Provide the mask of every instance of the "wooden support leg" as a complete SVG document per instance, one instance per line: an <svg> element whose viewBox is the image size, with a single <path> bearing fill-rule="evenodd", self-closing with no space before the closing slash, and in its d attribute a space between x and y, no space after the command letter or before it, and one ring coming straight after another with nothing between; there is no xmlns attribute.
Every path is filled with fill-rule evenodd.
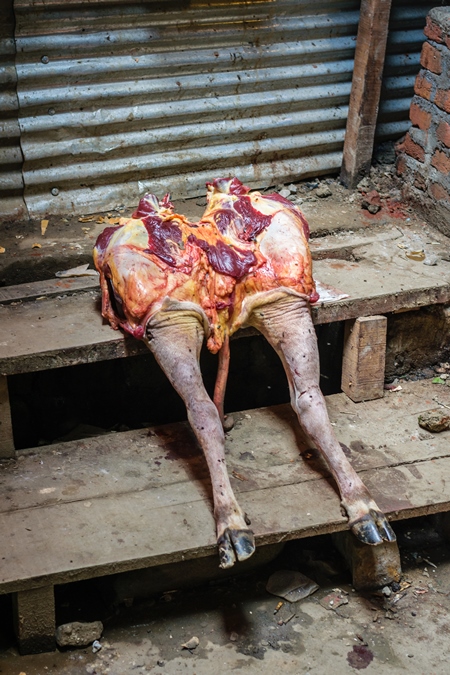
<svg viewBox="0 0 450 675"><path fill-rule="evenodd" d="M402 574L399 550L396 542L385 542L376 546L366 545L359 541L351 532L346 531L332 534L332 538L335 545L346 560L351 570L354 588L359 590L380 588L394 581L399 581Z"/></svg>
<svg viewBox="0 0 450 675"><path fill-rule="evenodd" d="M9 399L7 376L0 375L0 459L15 457L15 451L13 437Z"/></svg>
<svg viewBox="0 0 450 675"><path fill-rule="evenodd" d="M13 601L15 632L18 642L19 650L22 655L54 651L56 646L55 637L55 613L54 590L53 585L41 588L16 592L13 596Z"/></svg>
<svg viewBox="0 0 450 675"><path fill-rule="evenodd" d="M391 5L391 0L362 0L356 46L352 85L344 146L341 179L345 186L354 188L363 176L368 174L371 162L379 104Z"/></svg>
<svg viewBox="0 0 450 675"><path fill-rule="evenodd" d="M387 319L383 316L369 316L346 322L341 386L344 393L355 402L380 398L384 396L384 381L386 346Z"/></svg>

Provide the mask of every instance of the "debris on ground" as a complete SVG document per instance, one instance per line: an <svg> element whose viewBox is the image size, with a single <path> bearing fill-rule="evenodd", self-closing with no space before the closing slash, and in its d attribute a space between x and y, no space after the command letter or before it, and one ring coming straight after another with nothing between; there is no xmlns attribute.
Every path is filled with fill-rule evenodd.
<svg viewBox="0 0 450 675"><path fill-rule="evenodd" d="M63 624L58 627L56 631L56 641L59 647L85 647L90 645L99 640L103 632L103 625L101 621L89 622L87 623L74 621L70 623Z"/></svg>
<svg viewBox="0 0 450 675"><path fill-rule="evenodd" d="M46 232L49 222L50 221L46 219L42 219L44 220L41 220L41 235L44 236Z"/></svg>
<svg viewBox="0 0 450 675"><path fill-rule="evenodd" d="M182 644L180 648L188 650L190 651L196 649L200 642L198 637L194 636L187 641L187 642Z"/></svg>
<svg viewBox="0 0 450 675"><path fill-rule="evenodd" d="M272 594L281 597L290 602L296 602L310 595L320 588L315 582L299 572L288 570L279 570L270 576L265 589Z"/></svg>
<svg viewBox="0 0 450 675"><path fill-rule="evenodd" d="M319 601L319 604L326 609L335 610L340 606L348 604L349 601L347 596L348 594L340 589L336 588L338 589L333 589L333 591Z"/></svg>
<svg viewBox="0 0 450 675"><path fill-rule="evenodd" d="M93 276L98 277L99 273L95 270L89 269L89 263L82 265L66 270L56 272L55 276L59 278L63 278L77 276L75 277L86 276Z"/></svg>
<svg viewBox="0 0 450 675"><path fill-rule="evenodd" d="M418 418L419 426L431 432L441 432L450 428L450 414L440 409L434 409L420 414Z"/></svg>

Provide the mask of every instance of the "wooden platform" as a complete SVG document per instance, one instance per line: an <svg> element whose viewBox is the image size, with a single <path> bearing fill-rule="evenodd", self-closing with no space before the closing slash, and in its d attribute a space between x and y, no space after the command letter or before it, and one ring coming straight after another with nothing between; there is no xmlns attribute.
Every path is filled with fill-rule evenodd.
<svg viewBox="0 0 450 675"><path fill-rule="evenodd" d="M145 345L114 330L101 321L99 291L95 279L82 278L57 280L0 289L0 375L8 375L134 355L145 352ZM424 266L422 262L407 259L397 244L402 235L396 228L375 233L327 237L311 241L312 252L315 259L314 274L317 280L340 290L350 297L336 302L317 303L312 309L314 323L321 324L366 316L407 310L438 303L450 303L450 263L442 261L435 267ZM358 262L345 259L352 256L358 258Z"/></svg>
<svg viewBox="0 0 450 675"><path fill-rule="evenodd" d="M0 538L2 542L2 563L0 571L0 593L27 590L196 557L216 554L210 487L206 464L186 423L108 435L82 441L63 443L20 454L18 458L0 465ZM437 435L425 431L416 424L419 412L443 405L450 406L450 388L428 382L407 383L401 392L389 393L382 399L356 405L343 394L327 397L330 417L339 438L349 449L349 457L379 504L392 520L450 510L450 430ZM305 440L288 405L237 413L235 428L227 435L228 467L239 501L251 517L258 545L347 529L346 519L341 515L338 495L325 469Z"/></svg>

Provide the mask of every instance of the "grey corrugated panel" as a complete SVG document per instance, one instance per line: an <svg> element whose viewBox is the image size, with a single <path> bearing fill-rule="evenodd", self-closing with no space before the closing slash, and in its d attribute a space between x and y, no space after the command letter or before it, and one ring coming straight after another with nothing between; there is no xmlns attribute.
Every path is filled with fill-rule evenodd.
<svg viewBox="0 0 450 675"><path fill-rule="evenodd" d="M384 140L381 130L384 125L398 123L399 134L390 138L399 138L406 132L410 125L409 118L409 109L414 90L414 84L415 78L420 69L420 53L425 37L423 32L426 22L426 16L431 8L442 3L438 0L393 0L392 4L391 17L380 105L379 122L377 129L377 140Z"/></svg>
<svg viewBox="0 0 450 675"><path fill-rule="evenodd" d="M54 197L56 213L90 213L111 208L111 203L135 205L135 198L130 199L130 194L137 195L150 191L161 197L171 189L173 194L194 196L205 195L205 183L211 179L211 168L204 168L194 172L178 173L148 180L143 179L134 179L124 183L97 185L92 190L92 200L86 200L86 188L71 186ZM296 159L288 159L277 161L235 165L229 166L225 174L238 175L241 180L251 187L265 187L276 184L281 176L290 182L300 175L305 178L338 171L342 162L342 151L337 152L325 152ZM48 208L48 198L38 192L30 192L30 199L37 214L45 212Z"/></svg>
<svg viewBox="0 0 450 675"><path fill-rule="evenodd" d="M337 158L342 149L351 82L359 2L278 0L253 3L190 3L188 7L166 2L69 2L16 0L18 90L27 205L33 214L78 210L110 208L119 203L134 204L143 187L180 196L199 193L199 175L203 182L216 174L236 173L254 185L302 177L312 171L323 173L339 169Z"/></svg>
<svg viewBox="0 0 450 675"><path fill-rule="evenodd" d="M26 210L23 198L22 157L20 147L20 133L17 119L18 109L18 103L16 93L16 73L14 65L15 45L13 37L14 25L12 7L12 0L4 0L0 5L0 219L6 219L26 215Z"/></svg>

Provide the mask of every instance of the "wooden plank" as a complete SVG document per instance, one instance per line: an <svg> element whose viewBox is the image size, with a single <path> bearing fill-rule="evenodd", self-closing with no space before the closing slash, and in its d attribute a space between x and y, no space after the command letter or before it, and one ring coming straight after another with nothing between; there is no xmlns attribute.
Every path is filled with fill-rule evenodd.
<svg viewBox="0 0 450 675"><path fill-rule="evenodd" d="M384 395L384 380L386 349L387 317L379 316L359 317L355 321L347 322L345 331L343 357L341 389L355 402L380 398Z"/></svg>
<svg viewBox="0 0 450 675"><path fill-rule="evenodd" d="M343 162L341 170L341 181L348 187L355 187L364 175L368 174L371 163L381 88L391 4L391 0L362 0L356 46L354 67L343 155Z"/></svg>
<svg viewBox="0 0 450 675"><path fill-rule="evenodd" d="M48 297L74 293L99 287L99 282L98 278L85 276L86 277L75 277L46 280L8 286L0 288L0 304L8 304L17 302L34 300L43 296Z"/></svg>
<svg viewBox="0 0 450 675"><path fill-rule="evenodd" d="M14 628L21 655L34 654L52 651L56 648L55 631L55 609L54 590L51 585L39 588L21 591L13 594Z"/></svg>
<svg viewBox="0 0 450 675"><path fill-rule="evenodd" d="M4 559L0 571L0 592L9 592L216 554L209 479L204 462L185 425L170 425L156 429L110 435L78 442L51 446L38 454L22 452L18 460L2 467L0 489L0 534ZM347 445L349 457L379 504L393 520L450 510L450 482L444 479L450 468L450 431L434 435L417 427L417 412L437 406L436 399L449 406L450 388L423 382L406 384L403 390L386 398L356 405L343 394L328 397L330 417L339 439ZM242 506L250 515L259 545L347 529L346 519L342 516L338 496L314 450L302 436L287 405L238 414L236 427L227 439L227 461L233 485Z"/></svg>
<svg viewBox="0 0 450 675"><path fill-rule="evenodd" d="M142 343L111 328L101 320L99 294L94 290L69 297L60 297L14 305L0 305L0 373L7 375L28 372L146 353L146 348ZM316 278L348 294L348 298L336 302L318 303L312 309L313 320L317 324L350 319L373 314L381 314L433 304L450 302L450 265L441 262L437 270L407 259L403 260L397 259L379 264L370 259L353 262L332 259L317 261L314 268ZM373 254L375 261L381 253L377 250Z"/></svg>
<svg viewBox="0 0 450 675"><path fill-rule="evenodd" d="M12 426L7 378L8 377L0 375L0 459L10 458L15 456L15 451Z"/></svg>

